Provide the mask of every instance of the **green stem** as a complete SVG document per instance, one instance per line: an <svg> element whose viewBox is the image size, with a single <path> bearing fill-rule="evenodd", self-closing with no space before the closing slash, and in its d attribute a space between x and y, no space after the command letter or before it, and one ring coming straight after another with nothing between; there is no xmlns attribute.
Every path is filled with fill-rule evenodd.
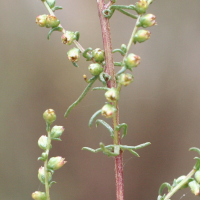
<svg viewBox="0 0 200 200"><path fill-rule="evenodd" d="M169 198L173 196L182 186L186 184L191 177L195 174L196 170L197 169L192 169L194 170L191 170L184 180L183 180L177 185L168 193L164 199L165 200L169 200Z"/></svg>
<svg viewBox="0 0 200 200"><path fill-rule="evenodd" d="M48 157L51 144L50 130L50 126L51 125L47 124L47 128L46 126L48 136L47 143L47 148L45 152L47 156L47 158L44 162L44 166L45 180L45 186L46 196L46 200L50 200L49 185L48 179L49 181L48 175L48 171L47 167L48 161Z"/></svg>

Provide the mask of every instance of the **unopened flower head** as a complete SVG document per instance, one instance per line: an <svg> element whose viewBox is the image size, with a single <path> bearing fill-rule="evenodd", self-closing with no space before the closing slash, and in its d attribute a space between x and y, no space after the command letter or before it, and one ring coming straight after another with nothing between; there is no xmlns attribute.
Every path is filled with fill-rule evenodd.
<svg viewBox="0 0 200 200"><path fill-rule="evenodd" d="M45 176L44 167L41 166L38 171L38 178L41 182L41 183L45 184ZM50 182L52 178L52 175L49 171L48 173L48 182Z"/></svg>
<svg viewBox="0 0 200 200"><path fill-rule="evenodd" d="M46 25L46 21L47 15L45 14L41 15L40 15L36 17L36 23L41 27L45 27Z"/></svg>
<svg viewBox="0 0 200 200"><path fill-rule="evenodd" d="M152 14L148 14L146 15L141 17L140 20L140 25L145 28L148 27L150 27L156 25L156 16Z"/></svg>
<svg viewBox="0 0 200 200"><path fill-rule="evenodd" d="M140 43L145 41L149 39L151 34L151 32L147 30L142 30L144 29L137 31L137 33L135 35L134 39L134 43L139 42Z"/></svg>
<svg viewBox="0 0 200 200"><path fill-rule="evenodd" d="M95 76L101 74L99 73L103 72L103 68L100 64L96 63L92 63L94 64L90 64L88 68L88 70L89 70L91 74Z"/></svg>
<svg viewBox="0 0 200 200"><path fill-rule="evenodd" d="M59 156L55 157L53 157L49 159L48 166L47 164L48 169L56 170L62 167L67 161L64 161L65 158L63 158Z"/></svg>
<svg viewBox="0 0 200 200"><path fill-rule="evenodd" d="M105 54L104 50L99 49L101 48L97 48L93 50L92 53L93 57L95 61L95 62L100 63L102 63L103 62L105 58Z"/></svg>
<svg viewBox="0 0 200 200"><path fill-rule="evenodd" d="M140 1L136 2L136 7L138 14L144 14L146 11L148 7L148 3L147 0L138 0Z"/></svg>
<svg viewBox="0 0 200 200"><path fill-rule="evenodd" d="M47 146L47 140L48 140L47 136L43 135L39 138L38 143L38 145L41 149L46 150Z"/></svg>
<svg viewBox="0 0 200 200"><path fill-rule="evenodd" d="M75 47L71 49L67 52L67 55L68 59L72 62L78 62L80 58L80 50L77 48Z"/></svg>
<svg viewBox="0 0 200 200"><path fill-rule="evenodd" d="M139 58L141 57L132 53L130 53L126 58L124 62L126 67L131 70L132 70L133 67L137 67L140 63L141 58Z"/></svg>
<svg viewBox="0 0 200 200"><path fill-rule="evenodd" d="M46 19L46 27L49 28L54 28L58 26L59 26L60 22L57 18L57 17L52 15L48 15Z"/></svg>
<svg viewBox="0 0 200 200"><path fill-rule="evenodd" d="M191 192L197 196L200 194L200 185L194 180L190 182L188 183L190 184L188 184L191 190Z"/></svg>
<svg viewBox="0 0 200 200"><path fill-rule="evenodd" d="M101 110L101 114L107 118L112 118L117 110L115 107L110 104L107 104L103 106Z"/></svg>
<svg viewBox="0 0 200 200"><path fill-rule="evenodd" d="M54 126L51 130L51 137L52 139L59 138L62 134L64 131L65 130L63 126L56 126L58 125Z"/></svg>
<svg viewBox="0 0 200 200"><path fill-rule="evenodd" d="M110 102L115 102L119 100L119 92L116 88L112 88L108 90L105 94L106 99Z"/></svg>
<svg viewBox="0 0 200 200"><path fill-rule="evenodd" d="M56 120L56 115L54 110L53 109L49 109L47 110L43 113L43 117L46 122L46 123L51 124Z"/></svg>
<svg viewBox="0 0 200 200"><path fill-rule="evenodd" d="M46 196L45 192L35 191L36 192L32 193L32 198L35 200L46 200Z"/></svg>
<svg viewBox="0 0 200 200"><path fill-rule="evenodd" d="M133 82L134 77L133 76L132 74L126 73L127 74L123 73L119 75L118 78L118 82L123 85L126 86Z"/></svg>
<svg viewBox="0 0 200 200"><path fill-rule="evenodd" d="M66 44L71 45L73 41L74 41L76 37L74 36L76 36L74 32L68 31L67 31L61 36L61 40L63 44Z"/></svg>

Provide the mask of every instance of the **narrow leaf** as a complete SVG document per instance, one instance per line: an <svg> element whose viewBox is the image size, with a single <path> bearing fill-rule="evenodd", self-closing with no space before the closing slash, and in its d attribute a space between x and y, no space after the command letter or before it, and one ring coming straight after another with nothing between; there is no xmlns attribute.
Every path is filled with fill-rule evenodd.
<svg viewBox="0 0 200 200"><path fill-rule="evenodd" d="M92 152L92 153L96 153L102 151L102 149L101 148L95 149L97 150L87 147L83 147L82 150L86 150Z"/></svg>
<svg viewBox="0 0 200 200"><path fill-rule="evenodd" d="M52 8L52 11L55 12L57 10L63 9L64 8L60 6L56 6Z"/></svg>
<svg viewBox="0 0 200 200"><path fill-rule="evenodd" d="M195 151L200 154L200 149L195 147L193 147L188 150L190 151Z"/></svg>
<svg viewBox="0 0 200 200"><path fill-rule="evenodd" d="M138 153L130 149L127 150L129 151L134 155L138 157L140 157Z"/></svg>
<svg viewBox="0 0 200 200"><path fill-rule="evenodd" d="M168 192L172 191L170 190L172 189L170 184L166 182L164 183L160 186L159 190L158 194L159 192L159 195L162 195L163 191L166 187L168 188Z"/></svg>
<svg viewBox="0 0 200 200"><path fill-rule="evenodd" d="M94 87L92 90L92 91L97 90L103 90L107 91L111 88L103 87Z"/></svg>
<svg viewBox="0 0 200 200"><path fill-rule="evenodd" d="M101 109L99 110L93 114L89 121L89 127L91 127L94 120L101 112Z"/></svg>
<svg viewBox="0 0 200 200"><path fill-rule="evenodd" d="M121 123L123 124L119 124L116 128L117 132L118 131L122 130L120 129L123 128L123 132L122 137L123 139L127 134L127 127L128 127L126 123Z"/></svg>
<svg viewBox="0 0 200 200"><path fill-rule="evenodd" d="M96 125L97 127L100 123L101 124L107 128L110 133L110 135L113 139L114 137L114 132L111 126L108 124L103 120L98 119L97 121L96 119Z"/></svg>
<svg viewBox="0 0 200 200"><path fill-rule="evenodd" d="M50 37L50 35L53 33L51 32L58 31L62 32L63 28L61 27L54 27L56 28L52 28L49 32L47 36L48 41Z"/></svg>
<svg viewBox="0 0 200 200"><path fill-rule="evenodd" d="M69 114L72 109L77 105L79 105L77 104L81 102L81 101L86 95L92 86L95 81L97 80L98 76L95 76L91 78L89 83L83 92L75 102L71 105L69 107L65 113L64 115L65 119Z"/></svg>

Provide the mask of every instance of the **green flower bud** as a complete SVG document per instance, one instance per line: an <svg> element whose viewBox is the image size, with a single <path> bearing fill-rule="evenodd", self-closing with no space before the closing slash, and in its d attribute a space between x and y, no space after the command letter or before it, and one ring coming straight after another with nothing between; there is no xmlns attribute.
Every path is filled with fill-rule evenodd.
<svg viewBox="0 0 200 200"><path fill-rule="evenodd" d="M55 126L51 129L51 133L49 134L51 134L51 138L53 139L58 138L61 136L64 131L65 130L63 126Z"/></svg>
<svg viewBox="0 0 200 200"><path fill-rule="evenodd" d="M56 120L56 115L54 110L53 109L49 109L47 110L43 113L43 117L47 124L48 122L49 126L51 124Z"/></svg>
<svg viewBox="0 0 200 200"><path fill-rule="evenodd" d="M148 3L147 0L139 0L139 2L136 2L136 9L139 15L140 14L144 14L146 11L148 7Z"/></svg>
<svg viewBox="0 0 200 200"><path fill-rule="evenodd" d="M71 45L73 41L74 41L76 37L75 33L70 31L66 31L61 37L62 43L65 44Z"/></svg>
<svg viewBox="0 0 200 200"><path fill-rule="evenodd" d="M56 170L62 167L67 161L64 161L65 158L63 158L59 156L55 157L53 157L49 159L48 166L47 164L48 169Z"/></svg>
<svg viewBox="0 0 200 200"><path fill-rule="evenodd" d="M128 73L126 74L123 73L119 75L118 78L118 82L123 85L126 86L133 82L134 77L133 76L133 75Z"/></svg>
<svg viewBox="0 0 200 200"><path fill-rule="evenodd" d="M151 34L151 32L147 30L141 30L137 31L137 32L134 37L134 43L139 42L140 43L145 41L149 39Z"/></svg>
<svg viewBox="0 0 200 200"><path fill-rule="evenodd" d="M132 70L133 67L137 67L140 63L141 58L139 58L141 57L136 55L132 53L130 54L126 57L124 61L125 65L128 69Z"/></svg>
<svg viewBox="0 0 200 200"><path fill-rule="evenodd" d="M32 193L32 198L35 200L46 200L46 193L45 192L35 191L36 192Z"/></svg>
<svg viewBox="0 0 200 200"><path fill-rule="evenodd" d="M41 149L46 150L47 146L47 140L48 140L47 136L43 135L39 138L38 143L38 145Z"/></svg>
<svg viewBox="0 0 200 200"><path fill-rule="evenodd" d="M155 22L156 16L152 14L148 14L146 15L141 17L140 20L140 25L145 28L148 27L150 27L156 25L156 20Z"/></svg>
<svg viewBox="0 0 200 200"><path fill-rule="evenodd" d="M96 49L92 51L92 54L94 58L95 62L100 63L102 63L103 62L105 58L105 54L104 50L99 49L101 48L96 48Z"/></svg>
<svg viewBox="0 0 200 200"><path fill-rule="evenodd" d="M100 64L96 63L92 63L94 64L90 64L88 68L88 70L89 70L91 74L95 76L101 74L99 73L103 72L103 68Z"/></svg>
<svg viewBox="0 0 200 200"><path fill-rule="evenodd" d="M44 167L40 167L38 171L38 179L42 182L40 183L45 184L45 178ZM52 178L52 175L49 171L48 174L48 180L49 184Z"/></svg>
<svg viewBox="0 0 200 200"><path fill-rule="evenodd" d="M50 6L48 7L53 8L55 5L55 0L46 0L46 3Z"/></svg>
<svg viewBox="0 0 200 200"><path fill-rule="evenodd" d="M198 183L194 180L194 181L189 182L189 184L188 184L191 190L191 192L197 196L198 196L200 192L199 189L200 187Z"/></svg>
<svg viewBox="0 0 200 200"><path fill-rule="evenodd" d="M106 99L110 102L115 102L119 100L119 92L116 88L112 88L108 90L105 94Z"/></svg>
<svg viewBox="0 0 200 200"><path fill-rule="evenodd" d="M115 115L114 114L117 110L115 107L110 104L107 104L103 106L101 110L101 114L107 118L111 118Z"/></svg>
<svg viewBox="0 0 200 200"><path fill-rule="evenodd" d="M36 23L41 27L47 26L46 25L46 21L47 15L43 14L45 15L40 15L36 17Z"/></svg>
<svg viewBox="0 0 200 200"><path fill-rule="evenodd" d="M59 26L60 22L57 18L57 17L52 15L48 15L46 19L46 27L49 28L53 28Z"/></svg>
<svg viewBox="0 0 200 200"><path fill-rule="evenodd" d="M200 170L196 171L195 176L194 174L195 179L199 184L200 182Z"/></svg>
<svg viewBox="0 0 200 200"><path fill-rule="evenodd" d="M71 49L67 52L68 58L71 62L78 62L78 61L80 58L80 50L79 49L74 47L74 48Z"/></svg>

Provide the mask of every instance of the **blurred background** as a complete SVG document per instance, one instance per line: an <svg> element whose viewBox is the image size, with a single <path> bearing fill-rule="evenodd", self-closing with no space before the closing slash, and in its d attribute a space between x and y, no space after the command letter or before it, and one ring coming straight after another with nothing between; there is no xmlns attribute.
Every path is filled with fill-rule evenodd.
<svg viewBox="0 0 200 200"><path fill-rule="evenodd" d="M37 146L38 137L45 134L45 124L42 115L46 109L52 108L56 111L57 119L54 125L63 125L65 129L61 142L54 141L50 156L61 156L66 158L67 164L55 173L53 177L57 184L53 185L50 192L52 200L115 200L114 160L100 153L94 154L80 149L85 146L98 149L100 141L107 145L113 143L108 132L103 126L88 128L88 121L93 113L104 105L105 99L103 90L90 92L80 104L72 110L67 120L63 116L66 110L78 97L87 85L82 78L84 73L91 78L88 68L89 63L82 58L79 63L80 68L76 68L68 61L66 53L72 46L63 45L60 39L61 35L58 31L53 33L49 41L46 39L49 29L39 27L35 23L36 16L48 13L42 3L36 0L29 1L25 0L17 1L8 0L1 2L0 23L0 122L0 200L20 200L31 199L31 193L37 190L44 191L44 187L37 178L38 168L44 164L40 161L36 161L43 151ZM186 174L191 170L195 163L193 159L198 153L187 151L191 146L200 147L200 55L199 51L200 45L200 0L176 0L160 0L154 2L147 11L156 15L158 25L150 28L152 34L150 40L132 47L130 52L141 56L141 64L133 71L134 81L129 87L123 87L119 103L120 109L120 123L126 122L128 126L128 136L122 140L122 144L137 145L146 142L151 142L150 146L137 151L141 157L137 158L128 152L124 153L124 168L125 200L152 200L157 199L158 189L163 182L173 183L173 179ZM84 48L103 48L96 3L95 0L79 0L67 1L57 0L57 4L65 9L55 12L62 24L67 30L80 32L80 42ZM128 43L135 21L116 11L110 21L112 34L113 48L119 48L122 43ZM191 194L188 188L177 193L172 199L190 200L198 198ZM128 0L118 0L117 4L128 5L137 2ZM117 54L114 61L120 61L121 57ZM101 85L98 81L95 86Z"/></svg>

